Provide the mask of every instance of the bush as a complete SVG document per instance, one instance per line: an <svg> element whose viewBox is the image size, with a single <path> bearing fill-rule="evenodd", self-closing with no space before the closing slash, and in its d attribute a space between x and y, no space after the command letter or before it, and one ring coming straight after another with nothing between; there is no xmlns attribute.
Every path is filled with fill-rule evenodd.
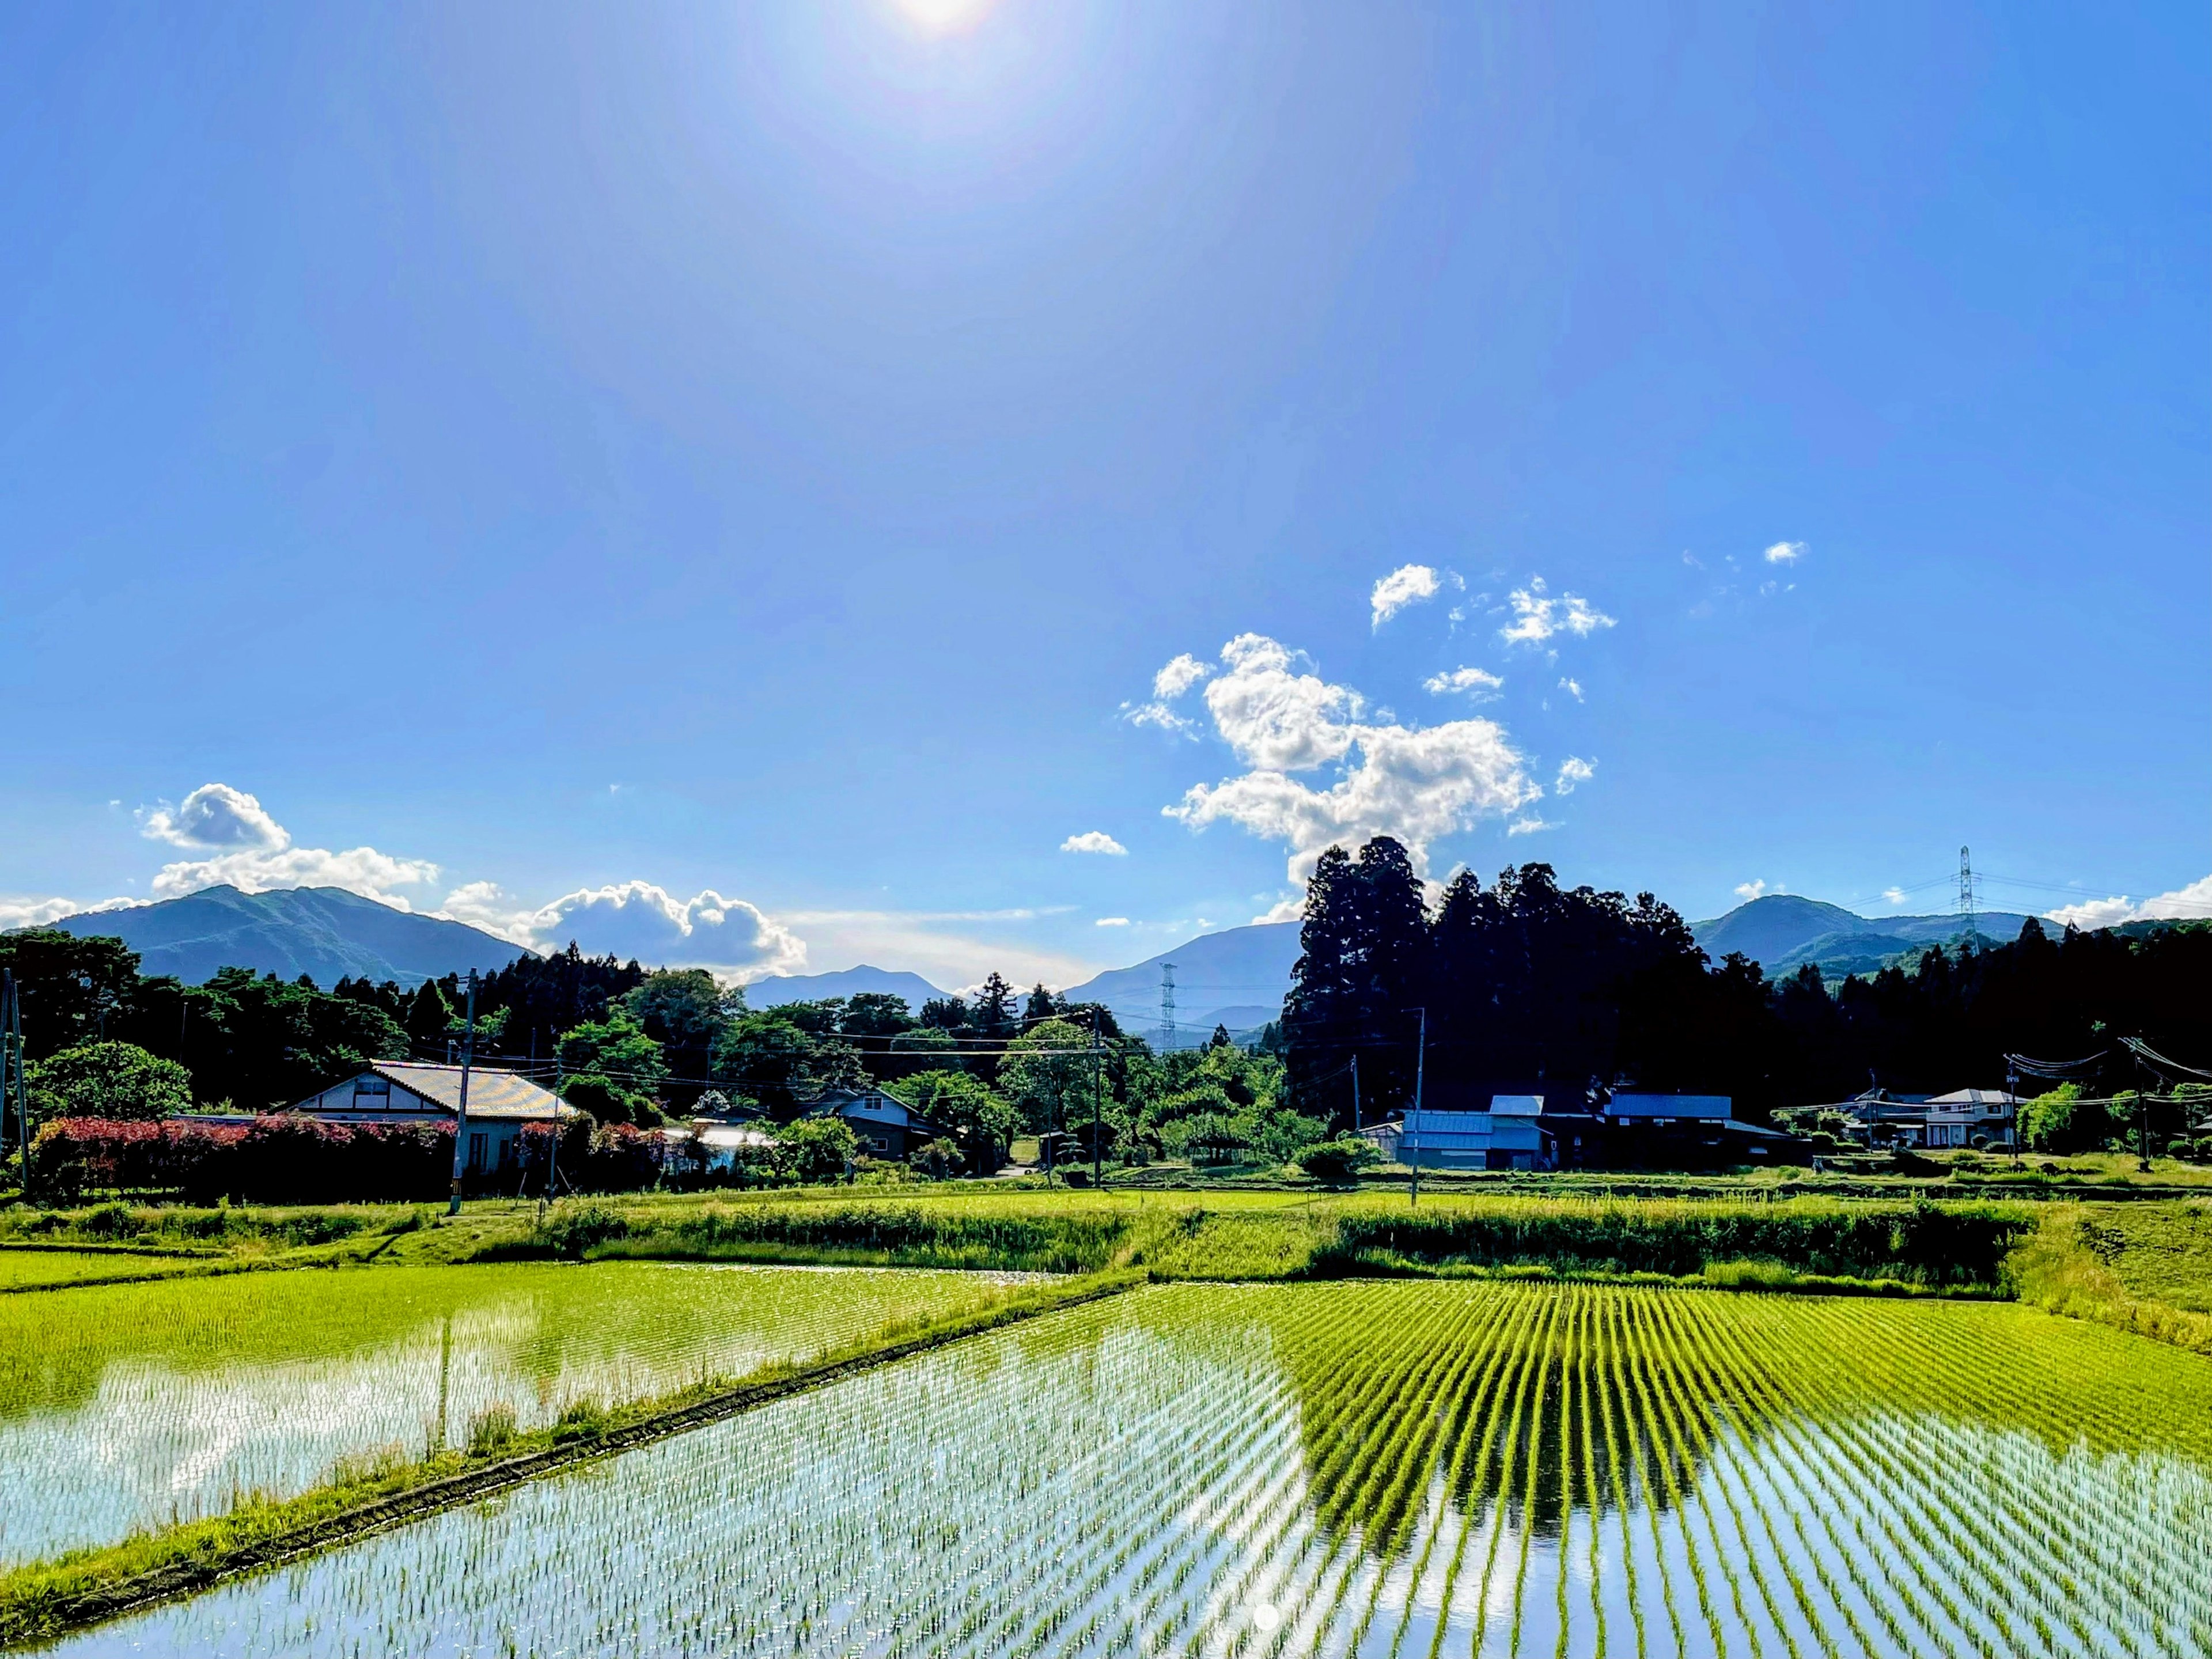
<svg viewBox="0 0 2212 1659"><path fill-rule="evenodd" d="M535 1239L571 1260L580 1260L589 1250L603 1243L629 1237L629 1222L620 1214L600 1205L560 1204L553 1206L535 1227Z"/></svg>
<svg viewBox="0 0 2212 1659"><path fill-rule="evenodd" d="M1311 1145L1297 1155L1297 1165L1316 1180L1339 1185L1353 1180L1359 1170L1381 1160L1378 1149L1370 1142L1361 1137L1344 1136Z"/></svg>

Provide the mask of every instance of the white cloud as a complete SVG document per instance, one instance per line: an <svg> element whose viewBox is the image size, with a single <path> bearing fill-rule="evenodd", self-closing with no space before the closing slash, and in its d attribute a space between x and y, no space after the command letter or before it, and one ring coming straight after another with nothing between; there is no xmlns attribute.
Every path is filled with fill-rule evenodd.
<svg viewBox="0 0 2212 1659"><path fill-rule="evenodd" d="M1441 696L1454 693L1468 693L1479 701L1495 696L1504 684L1503 678L1474 666L1463 666L1447 672L1441 672L1424 681L1424 689L1432 695Z"/></svg>
<svg viewBox="0 0 2212 1659"><path fill-rule="evenodd" d="M1221 656L1229 671L1206 687L1205 700L1218 732L1244 765L1269 771L1304 770L1342 758L1356 741L1356 721L1365 708L1361 697L1349 688L1331 684L1313 674L1295 672L1294 653L1269 637L1246 633L1224 646Z"/></svg>
<svg viewBox="0 0 2212 1659"><path fill-rule="evenodd" d="M1376 628L1405 608L1436 597L1440 586L1437 572L1429 566L1408 563L1399 568L1376 583L1370 593L1373 628Z"/></svg>
<svg viewBox="0 0 2212 1659"><path fill-rule="evenodd" d="M1418 869L1425 869L1428 843L1487 816L1504 817L1541 795L1501 727L1484 719L1461 720L1425 728L1361 720L1365 704L1356 691L1296 671L1294 653L1273 639L1248 633L1223 647L1224 672L1206 688L1206 700L1218 734L1248 771L1213 785L1199 784L1163 812L1195 830L1224 820L1289 846L1289 878L1301 884L1328 845L1357 847L1380 834L1405 843ZM1334 784L1318 789L1290 775L1328 766L1340 768Z"/></svg>
<svg viewBox="0 0 2212 1659"><path fill-rule="evenodd" d="M1570 756L1560 766L1554 786L1554 793L1563 796L1572 793L1578 785L1589 781L1594 776L1595 767L1594 763Z"/></svg>
<svg viewBox="0 0 2212 1659"><path fill-rule="evenodd" d="M1734 890L1736 895L1747 902L1759 897L1765 892L1767 885L1764 879L1755 879L1735 886Z"/></svg>
<svg viewBox="0 0 2212 1659"><path fill-rule="evenodd" d="M1127 848L1105 832L1098 830L1070 836L1060 844L1060 850L1066 853L1127 856Z"/></svg>
<svg viewBox="0 0 2212 1659"><path fill-rule="evenodd" d="M1806 543L1784 541L1772 544L1765 549L1763 556L1768 564L1793 564L1802 559L1806 550Z"/></svg>
<svg viewBox="0 0 2212 1659"><path fill-rule="evenodd" d="M1572 678L1562 678L1559 682L1559 689L1567 691L1578 703L1584 701L1583 689L1579 681Z"/></svg>
<svg viewBox="0 0 2212 1659"><path fill-rule="evenodd" d="M1215 671L1187 652L1172 659L1154 675L1152 700L1143 703L1123 703L1121 713L1128 722L1138 726L1152 726L1178 734L1196 737L1195 723L1175 711L1172 704Z"/></svg>
<svg viewBox="0 0 2212 1659"><path fill-rule="evenodd" d="M173 898L224 884L250 893L305 885L343 888L404 911L414 908L408 896L395 889L426 887L438 880L439 866L432 861L388 854L366 846L342 850L301 848L252 794L219 782L197 787L175 808L165 802L139 813L142 835L172 846L213 854L210 857L171 862L158 872L149 886L154 898Z"/></svg>
<svg viewBox="0 0 2212 1659"><path fill-rule="evenodd" d="M1254 925L1302 921L1304 914L1305 897L1303 893L1294 893L1279 899L1266 911L1252 918Z"/></svg>
<svg viewBox="0 0 2212 1659"><path fill-rule="evenodd" d="M1906 901L1907 895L1899 888L1893 886L1884 890L1881 896L1887 902L1893 905L1903 905Z"/></svg>
<svg viewBox="0 0 2212 1659"><path fill-rule="evenodd" d="M1117 917L1103 917L1096 919L1094 925L1100 927L1126 927L1131 925L1129 918Z"/></svg>
<svg viewBox="0 0 2212 1659"><path fill-rule="evenodd" d="M142 835L182 848L282 851L290 844L290 836L276 823L254 796L224 784L210 782L194 789L173 809L165 801L155 809L141 810Z"/></svg>
<svg viewBox="0 0 2212 1659"><path fill-rule="evenodd" d="M1500 636L1509 643L1541 643L1565 630L1583 638L1599 629L1616 626L1616 619L1598 611L1581 597L1570 593L1552 597L1540 577L1534 577L1525 588L1512 590L1507 597L1515 614L1515 622L1500 630Z"/></svg>
<svg viewBox="0 0 2212 1659"><path fill-rule="evenodd" d="M2062 926L2071 925L2087 931L2140 920L2183 920L2212 918L2212 875L2136 904L2125 895L2060 907L2045 913L2046 918Z"/></svg>
<svg viewBox="0 0 2212 1659"><path fill-rule="evenodd" d="M1154 696L1160 701L1171 702L1212 673L1212 667L1185 652L1180 653L1157 672L1153 682Z"/></svg>
<svg viewBox="0 0 2212 1659"><path fill-rule="evenodd" d="M130 908L137 902L127 900L111 900L94 906L65 897L0 896L0 933L24 927L44 927L63 918L94 910Z"/></svg>
<svg viewBox="0 0 2212 1659"><path fill-rule="evenodd" d="M730 899L709 888L683 900L653 883L635 880L571 891L530 915L531 933L544 949L559 949L573 939L586 953L633 957L653 966L705 967L724 978L743 983L772 974L798 972L806 966L807 945L788 928L746 901Z"/></svg>
<svg viewBox="0 0 2212 1659"><path fill-rule="evenodd" d="M1557 822L1546 820L1535 814L1531 813L1512 820L1508 826L1508 836L1514 836L1537 832L1558 827Z"/></svg>

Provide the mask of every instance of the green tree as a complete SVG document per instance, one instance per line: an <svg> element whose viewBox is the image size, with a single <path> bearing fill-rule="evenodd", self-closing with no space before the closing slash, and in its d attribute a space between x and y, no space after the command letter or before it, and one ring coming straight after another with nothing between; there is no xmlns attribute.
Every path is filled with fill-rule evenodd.
<svg viewBox="0 0 2212 1659"><path fill-rule="evenodd" d="M917 1024L904 998L884 993L859 993L847 1000L839 1029L843 1035L854 1037L887 1039L909 1031Z"/></svg>
<svg viewBox="0 0 2212 1659"><path fill-rule="evenodd" d="M1054 1018L1060 1011L1051 991L1039 981L1029 994L1023 1010L1022 1023L1025 1029Z"/></svg>
<svg viewBox="0 0 2212 1659"><path fill-rule="evenodd" d="M1018 1115L1012 1104L976 1078L963 1072L929 1072L896 1085L902 1098L957 1146L969 1171L987 1175L994 1172L1003 1164L1005 1150L1019 1127Z"/></svg>
<svg viewBox="0 0 2212 1659"><path fill-rule="evenodd" d="M695 1098L711 1067L715 1045L732 1018L742 1015L744 1006L742 991L725 991L704 969L658 970L620 998L620 1006L659 1045L667 1075L679 1080L664 1085L664 1093L672 1103L688 1107Z"/></svg>
<svg viewBox="0 0 2212 1659"><path fill-rule="evenodd" d="M456 1012L436 980L426 980L410 1000L402 1024L415 1053L425 1058L442 1059Z"/></svg>
<svg viewBox="0 0 2212 1659"><path fill-rule="evenodd" d="M604 1020L578 1025L562 1036L558 1050L563 1071L574 1075L594 1074L607 1078L629 1095L650 1099L658 1097L667 1073L660 1046L623 1006L611 1006Z"/></svg>
<svg viewBox="0 0 2212 1659"><path fill-rule="evenodd" d="M776 1139L790 1152L796 1176L804 1183L817 1184L842 1178L858 1151L858 1139L850 1127L840 1119L827 1116L800 1118L775 1130Z"/></svg>
<svg viewBox="0 0 2212 1659"><path fill-rule="evenodd" d="M1317 1141L1302 1150L1295 1158L1298 1166L1315 1179L1330 1184L1343 1184L1355 1178L1358 1170L1379 1161L1380 1152L1372 1142L1358 1136L1346 1136L1333 1139Z"/></svg>
<svg viewBox="0 0 2212 1659"><path fill-rule="evenodd" d="M969 1013L969 1023L979 1036L994 1041L1014 1035L1016 1022L1013 1010L1016 995L1012 987L994 969L978 989Z"/></svg>
<svg viewBox="0 0 2212 1659"><path fill-rule="evenodd" d="M34 1113L44 1120L61 1116L129 1120L156 1120L191 1108L191 1075L179 1062L158 1057L132 1043L108 1040L83 1044L30 1064L27 1069Z"/></svg>
<svg viewBox="0 0 2212 1659"><path fill-rule="evenodd" d="M1060 1019L1046 1020L1010 1044L998 1074L999 1091L1017 1111L1024 1127L1035 1133L1068 1132L1089 1124L1092 1117L1094 1061L1090 1053L1091 1032Z"/></svg>
<svg viewBox="0 0 2212 1659"><path fill-rule="evenodd" d="M139 983L137 957L118 939L106 936L82 938L50 927L0 933L0 967L13 974L19 994L27 1059L35 1059L86 1041L123 1035L122 1023L130 1017Z"/></svg>

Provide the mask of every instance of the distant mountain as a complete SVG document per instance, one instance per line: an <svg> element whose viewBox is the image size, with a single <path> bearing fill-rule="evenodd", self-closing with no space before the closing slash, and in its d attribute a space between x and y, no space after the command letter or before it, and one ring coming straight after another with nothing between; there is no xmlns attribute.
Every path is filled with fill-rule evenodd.
<svg viewBox="0 0 2212 1659"><path fill-rule="evenodd" d="M861 965L849 969L805 975L774 975L746 987L747 1005L757 1010L791 1003L850 997L862 993L881 993L905 998L910 1011L918 1013L924 1001L948 995L916 974Z"/></svg>
<svg viewBox="0 0 2212 1659"><path fill-rule="evenodd" d="M1106 972L1065 994L1074 1000L1099 1002L1110 1009L1126 1030L1158 1041L1162 965L1175 964L1179 1043L1202 1042L1219 1024L1236 1035L1249 1035L1279 1016L1300 948L1297 922L1248 925L1195 938L1133 967Z"/></svg>
<svg viewBox="0 0 2212 1659"><path fill-rule="evenodd" d="M1916 954L1932 944L1952 945L1964 935L1964 920L1955 914L1867 918L1835 905L1793 895L1769 895L1751 901L1720 917L1692 925L1697 940L1716 963L1730 952L1740 952L1762 966L1771 978L1787 975L1809 961L1819 965L1826 977L1875 971L1892 958ZM1987 942L2011 942L2027 917L2014 913L1984 911L1976 917L1976 932Z"/></svg>
<svg viewBox="0 0 2212 1659"><path fill-rule="evenodd" d="M522 948L465 924L405 912L337 888L305 888L249 894L223 884L180 897L131 908L87 913L62 919L52 926L80 937L118 937L140 957L143 974L173 975L188 983L202 983L224 966L240 966L291 980L304 973L325 989L345 977L396 981L407 988L451 972L501 969L526 953Z"/></svg>

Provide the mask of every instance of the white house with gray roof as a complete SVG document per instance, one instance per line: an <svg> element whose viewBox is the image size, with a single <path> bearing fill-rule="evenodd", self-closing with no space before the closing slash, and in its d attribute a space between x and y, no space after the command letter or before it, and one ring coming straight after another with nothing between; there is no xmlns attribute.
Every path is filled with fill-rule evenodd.
<svg viewBox="0 0 2212 1659"><path fill-rule="evenodd" d="M326 1088L289 1109L336 1123L452 1123L460 1110L460 1066L380 1060L352 1078ZM528 1125L547 1127L580 1115L544 1087L520 1076L478 1066L469 1070L466 1167L477 1172L512 1167L520 1157L521 1133Z"/></svg>

